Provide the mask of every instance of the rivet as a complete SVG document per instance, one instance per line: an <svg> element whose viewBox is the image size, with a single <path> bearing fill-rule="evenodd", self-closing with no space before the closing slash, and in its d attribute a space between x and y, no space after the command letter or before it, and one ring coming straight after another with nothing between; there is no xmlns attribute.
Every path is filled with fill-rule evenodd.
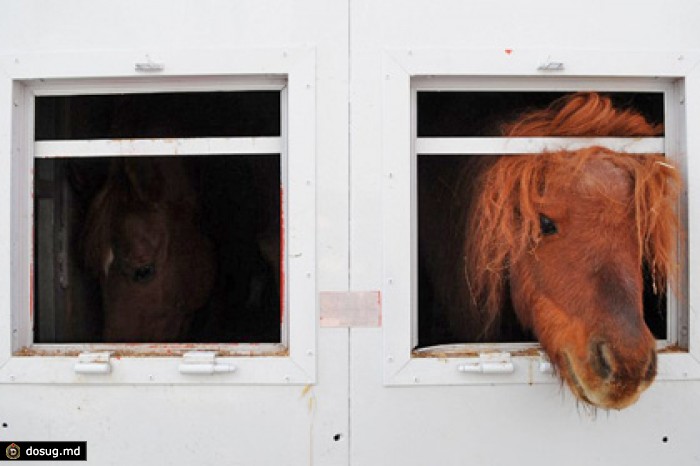
<svg viewBox="0 0 700 466"><path fill-rule="evenodd" d="M414 383L419 383L420 381L420 379L418 377L414 377L413 380Z"/></svg>
<svg viewBox="0 0 700 466"><path fill-rule="evenodd" d="M387 359L388 362L391 363L395 360L394 359L393 356L388 356Z"/></svg>

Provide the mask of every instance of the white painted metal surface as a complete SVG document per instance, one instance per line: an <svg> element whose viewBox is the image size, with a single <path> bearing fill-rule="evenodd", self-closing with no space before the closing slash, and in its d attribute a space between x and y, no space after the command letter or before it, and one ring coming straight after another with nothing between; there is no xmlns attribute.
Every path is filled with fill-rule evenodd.
<svg viewBox="0 0 700 466"><path fill-rule="evenodd" d="M394 0L225 2L188 0L140 2L6 0L0 6L0 348L0 438L14 440L88 440L88 464L392 465L535 464L699 464L700 372L700 328L695 309L700 299L698 236L700 232L700 157L682 158L688 176L689 352L661 354L658 381L629 410L591 415L547 372L547 361L536 355L512 357L513 374L459 373L469 359L412 357L410 198L411 188L411 76L420 76L422 86L483 88L484 76L495 91L516 76L527 89L572 90L568 77L612 90L657 88L654 80L681 82L682 112L673 126L688 135L670 148L682 154L700 154L700 107L699 34L700 7L692 0L630 2L597 0L575 4L555 0L434 3ZM290 261L289 308L297 313L289 325L289 355L263 356L252 346L239 346L237 356L207 358L205 370L236 367L232 373L181 374L182 357L167 356L167 346L153 357L110 356L108 374L76 373L79 352L111 349L77 347L73 356L10 356L31 333L29 314L12 310L26 304L29 275L28 246L15 243L18 226L27 225L28 185L11 174L30 170L23 157L33 138L16 97L24 86L69 94L77 88L105 92L247 86L265 77L273 87L289 76L288 140L198 141L210 147L290 146L288 176L301 182L287 213L300 226L288 232ZM381 327L320 327L317 292L362 292L381 291ZM34 155L61 153L67 147L40 142ZM164 140L138 150L173 151ZM95 142L109 155L112 144ZM401 230L399 235L384 235L388 227Z"/></svg>

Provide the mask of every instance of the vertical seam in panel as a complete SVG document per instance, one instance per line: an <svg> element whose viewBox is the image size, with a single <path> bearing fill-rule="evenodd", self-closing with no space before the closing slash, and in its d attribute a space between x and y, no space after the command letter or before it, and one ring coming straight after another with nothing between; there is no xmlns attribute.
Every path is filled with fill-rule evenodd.
<svg viewBox="0 0 700 466"><path fill-rule="evenodd" d="M348 139L347 146L347 167L348 171L347 180L348 186L347 209L347 258L348 256L347 287L349 292L352 288L352 178L352 97L352 43L351 39L352 33L352 9L351 0L348 0L347 5L347 125L347 135ZM353 439L352 432L352 335L352 328L347 328L347 349L348 353L347 360L347 416L346 420L347 456L346 464L349 466L352 464L352 443Z"/></svg>

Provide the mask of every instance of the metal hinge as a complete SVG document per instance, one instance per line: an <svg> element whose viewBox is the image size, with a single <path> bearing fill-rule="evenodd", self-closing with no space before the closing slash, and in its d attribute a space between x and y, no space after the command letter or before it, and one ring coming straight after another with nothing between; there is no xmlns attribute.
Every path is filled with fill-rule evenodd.
<svg viewBox="0 0 700 466"><path fill-rule="evenodd" d="M111 352L107 351L108 352L84 352L79 354L78 361L74 366L74 371L79 374L107 374L111 373L111 365L110 360L111 356Z"/></svg>
<svg viewBox="0 0 700 466"><path fill-rule="evenodd" d="M507 352L502 352L494 353L490 352L488 353L480 353L478 357L471 358L467 358L465 362L457 367L458 371L464 373L482 373L489 374L510 373L514 372L514 366L512 362L511 354Z"/></svg>
<svg viewBox="0 0 700 466"><path fill-rule="evenodd" d="M180 373L191 375L208 375L216 373L232 372L236 372L236 366L229 364L218 363L216 360L216 352L212 351L192 351L184 354L181 362L178 368Z"/></svg>

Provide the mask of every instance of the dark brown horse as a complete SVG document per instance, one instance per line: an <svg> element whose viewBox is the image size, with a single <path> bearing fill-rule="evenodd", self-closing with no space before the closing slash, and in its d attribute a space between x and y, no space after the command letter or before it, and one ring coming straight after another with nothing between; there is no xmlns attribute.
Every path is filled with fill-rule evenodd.
<svg viewBox="0 0 700 466"><path fill-rule="evenodd" d="M419 228L421 267L427 271L435 284L435 300L441 304L461 341L477 341L497 337L500 316L508 300L522 328L532 331L566 383L580 400L599 407L621 409L633 403L656 376L655 340L643 319L643 268L650 270L655 290L662 294L675 266L674 252L678 223L675 211L680 182L677 170L661 155L637 155L618 153L598 146L580 150L551 152L534 155L462 157L460 170L439 168L439 164L431 164L419 174L420 212ZM578 93L560 99L547 108L524 115L504 128L504 136L517 137L551 136L646 137L658 135L662 129L651 125L635 111L615 109L608 98L592 93Z"/></svg>
<svg viewBox="0 0 700 466"><path fill-rule="evenodd" d="M201 231L198 224L198 201L183 161L173 157L117 159L112 163L108 179L91 203L86 222L84 244L87 267L98 275L101 287L104 317L103 338L104 342L165 342L182 341L198 311L206 304L214 284L216 268L212 243Z"/></svg>

